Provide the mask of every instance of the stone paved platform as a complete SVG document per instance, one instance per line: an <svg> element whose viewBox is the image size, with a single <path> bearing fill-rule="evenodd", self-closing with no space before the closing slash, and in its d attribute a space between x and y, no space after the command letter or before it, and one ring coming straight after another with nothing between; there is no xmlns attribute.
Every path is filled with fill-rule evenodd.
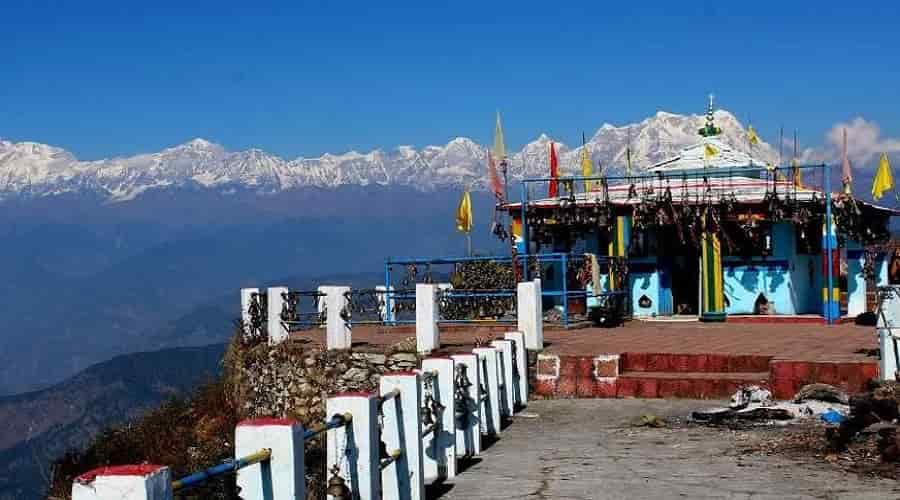
<svg viewBox="0 0 900 500"><path fill-rule="evenodd" d="M501 433L499 440L485 451L483 457L446 484L429 488L429 497L443 500L510 499L702 499L718 498L741 499L867 499L900 498L900 484L893 480L865 477L843 471L838 465L826 463L810 454L795 458L742 453L740 447L757 439L772 439L778 436L675 424L665 428L635 428L630 425L639 415L650 414L685 418L694 409L722 404L714 401L621 400L535 401Z"/></svg>
<svg viewBox="0 0 900 500"><path fill-rule="evenodd" d="M874 328L845 324L830 326L818 324L790 323L768 324L750 323L650 322L632 321L619 328L585 328L565 330L545 326L545 349L536 358L531 374L532 389L536 396L550 398L643 397L715 398L728 396L741 385L758 384L767 386L780 398L790 398L803 384L815 382L835 384L851 392L861 391L866 381L877 376L878 359L866 352L878 347ZM476 326L449 325L441 328L442 354L469 351L476 341L485 341L514 328L514 325L483 324ZM358 326L353 330L354 350L382 349L416 335L412 326L386 328L378 326ZM294 338L322 342L324 331L294 334Z"/></svg>

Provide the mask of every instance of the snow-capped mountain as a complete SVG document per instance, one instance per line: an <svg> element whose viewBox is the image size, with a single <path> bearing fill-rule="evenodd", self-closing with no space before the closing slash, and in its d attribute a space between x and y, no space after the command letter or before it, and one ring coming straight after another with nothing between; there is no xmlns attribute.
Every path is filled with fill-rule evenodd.
<svg viewBox="0 0 900 500"><path fill-rule="evenodd" d="M353 151L341 154L326 154L316 158L284 159L257 149L230 153L218 145L199 138L157 153L93 161L80 161L64 149L33 142L12 143L0 140L0 199L22 196L42 196L92 191L114 202L134 199L148 189L190 187L222 190L246 189L265 194L306 186L329 188L344 185L402 185L424 190L464 186L479 190L486 185L486 147L461 136L442 146L428 146L418 150L410 146L400 146L388 151L378 149L364 154ZM699 141L697 130L704 124L705 116L684 116L661 111L638 123L622 126L603 124L586 144L594 162L617 169L624 166L630 137L633 165L640 170L675 155L683 148ZM510 178L546 175L551 137L543 134L510 156ZM722 140L738 151L750 152L745 128L731 113L719 109L715 114L716 124L723 129ZM562 173L580 171L581 145L573 148L557 142ZM771 146L761 141L752 149L752 155L764 161L774 161L778 156Z"/></svg>

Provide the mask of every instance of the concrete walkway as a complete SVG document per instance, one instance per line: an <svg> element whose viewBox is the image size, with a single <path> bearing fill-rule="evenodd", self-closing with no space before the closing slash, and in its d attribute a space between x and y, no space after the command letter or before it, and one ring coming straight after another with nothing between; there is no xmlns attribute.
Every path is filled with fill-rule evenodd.
<svg viewBox="0 0 900 500"><path fill-rule="evenodd" d="M801 463L784 457L740 454L735 449L734 431L690 426L657 429L631 427L631 422L644 413L683 417L702 406L715 406L716 402L680 400L563 400L531 402L481 458L447 484L430 488L429 497L449 500L496 499L595 499L736 498L740 499L833 498L875 499L900 498L900 481L859 477L813 459Z"/></svg>

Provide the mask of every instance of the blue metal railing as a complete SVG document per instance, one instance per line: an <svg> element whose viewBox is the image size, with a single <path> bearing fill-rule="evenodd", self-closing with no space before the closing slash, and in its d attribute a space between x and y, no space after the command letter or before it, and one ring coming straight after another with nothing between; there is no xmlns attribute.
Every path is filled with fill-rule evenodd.
<svg viewBox="0 0 900 500"><path fill-rule="evenodd" d="M569 301L562 298L583 296L584 292L577 292L571 295L568 289L568 262L583 259L583 255L560 252L550 252L534 254L523 254L515 256L503 255L459 257L393 258L386 259L384 272L386 289L390 290L392 286L393 266L417 266L422 265L431 266L459 264L473 262L491 262L516 264L523 266L523 279L527 280L529 264L534 260L541 264L558 264L561 270L560 290L548 290L546 282L542 287L542 297L561 299L562 317L563 326L569 326ZM389 309L384 324L410 324L416 322L411 319L404 319L395 318ZM407 299L414 298L414 293L404 292L407 294L388 292L389 296L398 298L402 297ZM601 264L608 263L611 259L605 256L596 256ZM471 320L459 320L455 322L471 322ZM511 294L515 295L515 290L509 290ZM461 293L466 290L454 290Z"/></svg>
<svg viewBox="0 0 900 500"><path fill-rule="evenodd" d="M318 424L305 430L304 435L304 441L311 439L321 433L349 424L352 420L352 414L348 413L334 415L329 421Z"/></svg>
<svg viewBox="0 0 900 500"><path fill-rule="evenodd" d="M262 449L252 454L239 458L228 460L222 463L191 474L172 482L172 492L177 492L198 486L210 480L223 475L236 472L241 469L257 463L266 462L271 459L271 449ZM352 415L348 413L332 416L329 421L318 424L304 431L304 442L328 430L346 425L352 421Z"/></svg>
<svg viewBox="0 0 900 500"><path fill-rule="evenodd" d="M220 464L189 475L172 482L172 490L178 492L202 484L218 476L235 472L241 469L254 464L270 460L271 456L271 449L262 449L252 454L243 457L226 461Z"/></svg>

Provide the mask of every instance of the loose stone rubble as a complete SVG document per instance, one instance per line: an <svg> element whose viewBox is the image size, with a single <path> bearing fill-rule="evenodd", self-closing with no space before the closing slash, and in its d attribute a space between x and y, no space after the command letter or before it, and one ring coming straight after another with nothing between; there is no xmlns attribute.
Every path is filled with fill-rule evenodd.
<svg viewBox="0 0 900 500"><path fill-rule="evenodd" d="M413 370L419 365L419 355L409 349L410 342L404 341L383 350L327 351L322 347L287 342L277 346L262 344L250 347L233 346L226 362L229 382L233 396L238 403L242 418L267 417L293 418L305 424L320 420L324 413L324 402L327 395L345 392L376 390L381 375L386 372Z"/></svg>

